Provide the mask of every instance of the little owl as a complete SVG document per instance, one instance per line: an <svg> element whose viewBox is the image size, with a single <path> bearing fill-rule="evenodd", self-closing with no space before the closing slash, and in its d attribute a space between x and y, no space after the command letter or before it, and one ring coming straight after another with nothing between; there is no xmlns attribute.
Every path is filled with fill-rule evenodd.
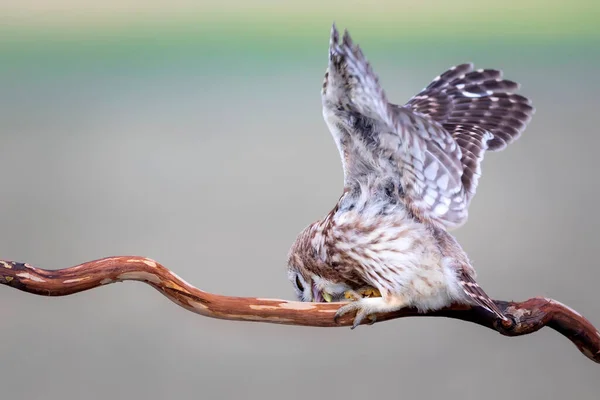
<svg viewBox="0 0 600 400"><path fill-rule="evenodd" d="M329 47L329 60L321 93L324 118L339 150L344 172L344 191L335 207L322 219L310 225L298 236L289 253L287 273L301 301L340 301L349 295L357 299L339 308L334 318L356 310L353 329L367 317L374 322L374 314L412 306L422 312L439 309L454 303L465 303L479 306L503 320L507 319L475 281L475 272L466 254L448 230L462 225L467 219L469 203L475 194L481 172L480 165L486 150L499 151L518 138L535 111L526 97L512 93L520 87L517 83L503 79L501 71L490 69L474 69L471 63L453 67L434 79L428 86L402 106L390 103L376 76L359 47L345 30L342 40L333 24ZM380 292L378 297L363 297L358 294L365 288Z"/></svg>

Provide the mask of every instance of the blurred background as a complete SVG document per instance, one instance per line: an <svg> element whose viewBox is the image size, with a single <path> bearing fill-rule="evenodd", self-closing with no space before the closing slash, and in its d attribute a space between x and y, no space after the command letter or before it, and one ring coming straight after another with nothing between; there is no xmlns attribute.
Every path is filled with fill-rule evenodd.
<svg viewBox="0 0 600 400"><path fill-rule="evenodd" d="M472 203L469 223L455 233L478 269L480 283L493 298L521 300L541 294L569 304L600 327L598 244L600 179L597 172L600 47L600 3L593 1L373 1L181 0L29 1L1 0L0 13L0 259L23 261L43 268L60 268L107 256L132 254L154 258L201 289L228 295L294 298L285 270L286 254L298 231L330 210L342 191L342 171L338 153L321 116L320 91L326 65L330 23L349 29L375 68L392 102L404 103L449 66L472 60L478 68L501 68L508 78L523 83L521 92L532 99L538 111L521 139L502 153L487 154L477 196ZM549 329L522 338L507 338L474 325L446 319L410 318L357 329L323 329L222 321L204 318L181 309L143 283L126 282L62 298L41 298L0 286L1 393L5 399L206 398L308 399L426 398L495 399L597 399L600 391L599 369L564 338Z"/></svg>

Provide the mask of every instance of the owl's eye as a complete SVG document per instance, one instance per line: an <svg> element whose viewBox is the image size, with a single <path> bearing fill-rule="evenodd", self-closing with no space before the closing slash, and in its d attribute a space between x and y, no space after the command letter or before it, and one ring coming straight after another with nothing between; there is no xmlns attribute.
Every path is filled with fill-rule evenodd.
<svg viewBox="0 0 600 400"><path fill-rule="evenodd" d="M304 291L304 288L299 277L299 275L296 275L296 281L295 281L297 286L300 291Z"/></svg>

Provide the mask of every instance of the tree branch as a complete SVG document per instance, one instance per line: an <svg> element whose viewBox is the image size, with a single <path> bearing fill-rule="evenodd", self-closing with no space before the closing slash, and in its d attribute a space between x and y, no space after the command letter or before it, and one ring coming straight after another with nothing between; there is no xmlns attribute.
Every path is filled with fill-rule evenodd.
<svg viewBox="0 0 600 400"><path fill-rule="evenodd" d="M280 324L322 327L348 326L352 324L353 315L346 315L340 318L339 325L333 321L333 315L343 303L307 303L274 299L224 296L205 292L194 287L163 266L150 259L133 256L118 256L87 262L77 266L58 270L47 270L34 267L24 263L0 261L0 283L30 293L47 296L65 296L111 283L129 280L141 281L150 285L181 307L207 317L229 320L264 322ZM543 298L533 298L523 302L494 301L498 306L513 321L504 324L482 309L465 305L455 305L438 311L422 314L413 309L408 309L377 315L377 322L398 318L414 316L431 316L452 318L470 322L492 329L505 336L518 336L532 333L547 325L572 341L584 355L600 364L600 334L590 322L577 312L555 300Z"/></svg>

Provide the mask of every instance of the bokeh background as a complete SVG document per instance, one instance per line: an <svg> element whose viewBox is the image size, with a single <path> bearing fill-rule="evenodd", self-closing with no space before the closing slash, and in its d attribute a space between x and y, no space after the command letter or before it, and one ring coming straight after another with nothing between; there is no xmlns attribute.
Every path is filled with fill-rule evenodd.
<svg viewBox="0 0 600 400"><path fill-rule="evenodd" d="M504 70L506 77L522 83L522 93L533 99L537 112L523 137L503 153L488 154L468 225L455 232L478 270L480 282L494 298L521 300L541 294L567 303L600 326L598 241L600 180L598 174L600 79L600 3L593 1L333 1L282 2L277 0L149 1L1 0L0 15L0 257L48 268L66 267L105 256L133 254L154 258L202 289L229 295L293 298L285 271L286 254L298 231L330 210L342 190L342 172L337 152L321 116L320 95L331 21L348 28L373 64L392 101L403 103L448 67L467 61ZM145 284L128 282L62 298L37 297L0 286L0 398L5 399L154 399L177 398L335 399L398 398L500 399L597 399L600 392L599 368L549 328L522 338L506 338L488 330L453 320L418 318L398 320L354 330L293 327L212 320L182 310Z"/></svg>

